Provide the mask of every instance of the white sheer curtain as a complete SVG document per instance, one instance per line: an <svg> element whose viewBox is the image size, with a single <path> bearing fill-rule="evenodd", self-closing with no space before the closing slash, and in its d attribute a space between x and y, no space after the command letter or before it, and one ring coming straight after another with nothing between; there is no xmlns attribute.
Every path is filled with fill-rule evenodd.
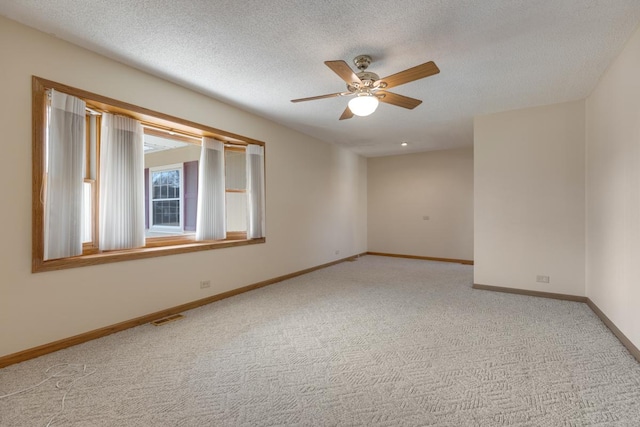
<svg viewBox="0 0 640 427"><path fill-rule="evenodd" d="M82 221L85 138L85 102L75 97L51 90L50 98L46 156L46 185L44 195L44 260L82 255Z"/></svg>
<svg viewBox="0 0 640 427"><path fill-rule="evenodd" d="M203 136L199 168L196 232L196 241L226 239L225 199L224 143Z"/></svg>
<svg viewBox="0 0 640 427"><path fill-rule="evenodd" d="M265 212L264 201L265 197L264 174L264 147L253 144L248 144L246 152L247 171L248 219L247 239L265 237Z"/></svg>
<svg viewBox="0 0 640 427"><path fill-rule="evenodd" d="M143 130L140 122L131 118L104 113L102 117L101 139L100 146L100 209L99 214L100 228L100 241L99 246L101 250L127 249L144 246L145 242L144 144L143 139Z"/></svg>

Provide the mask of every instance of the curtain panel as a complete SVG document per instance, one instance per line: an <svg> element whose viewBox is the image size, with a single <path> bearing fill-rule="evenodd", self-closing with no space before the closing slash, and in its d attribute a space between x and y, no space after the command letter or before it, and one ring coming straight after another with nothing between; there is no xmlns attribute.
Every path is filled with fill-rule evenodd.
<svg viewBox="0 0 640 427"><path fill-rule="evenodd" d="M248 215L248 220L247 239L265 237L265 192L264 169L264 147L253 144L248 144L246 152L246 159L247 187L248 201L247 205Z"/></svg>
<svg viewBox="0 0 640 427"><path fill-rule="evenodd" d="M196 231L196 240L200 241L207 240L218 240L226 238L225 195L224 143L211 138L203 137L199 167Z"/></svg>
<svg viewBox="0 0 640 427"><path fill-rule="evenodd" d="M100 208L99 212L100 232L100 241L99 246L101 250L111 250L141 247L145 245L145 203L144 180L144 150L143 129L140 122L131 118L105 113L102 118L100 157Z"/></svg>
<svg viewBox="0 0 640 427"><path fill-rule="evenodd" d="M44 260L82 255L83 190L85 147L85 102L77 98L50 89L49 95L44 198Z"/></svg>

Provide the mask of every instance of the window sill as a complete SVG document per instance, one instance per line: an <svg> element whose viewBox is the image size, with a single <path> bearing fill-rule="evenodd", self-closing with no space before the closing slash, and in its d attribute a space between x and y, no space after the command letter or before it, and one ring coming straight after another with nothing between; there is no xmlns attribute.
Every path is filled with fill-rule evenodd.
<svg viewBox="0 0 640 427"><path fill-rule="evenodd" d="M131 260L151 258L161 256L195 252L216 249L264 243L266 242L266 237L254 239L246 239L200 242L179 243L169 246L154 247L149 245L143 248L123 250L90 254L67 258L44 261L33 258L32 273L51 271L95 265Z"/></svg>

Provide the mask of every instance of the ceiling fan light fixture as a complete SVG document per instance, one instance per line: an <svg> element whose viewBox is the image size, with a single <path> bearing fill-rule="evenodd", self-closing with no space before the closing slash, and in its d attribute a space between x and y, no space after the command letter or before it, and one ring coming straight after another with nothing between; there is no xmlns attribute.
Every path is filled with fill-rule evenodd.
<svg viewBox="0 0 640 427"><path fill-rule="evenodd" d="M349 101L348 106L351 111L354 115L361 116L367 116L373 113L377 109L379 102L378 98L370 93L363 93L358 95Z"/></svg>

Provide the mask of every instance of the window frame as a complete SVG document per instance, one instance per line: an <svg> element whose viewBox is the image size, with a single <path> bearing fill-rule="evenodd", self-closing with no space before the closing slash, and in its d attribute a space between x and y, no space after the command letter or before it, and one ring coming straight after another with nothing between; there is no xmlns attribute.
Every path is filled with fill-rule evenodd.
<svg viewBox="0 0 640 427"><path fill-rule="evenodd" d="M219 140L230 146L245 146L249 144L265 146L264 142L148 109L32 75L32 271L34 273L101 264L231 247L265 243L267 238L246 239L246 233L229 233L226 240L198 242L190 235L147 238L145 247L141 248L100 252L97 247L98 229L97 224L93 223L94 241L83 245L83 254L78 256L44 261L44 206L40 199L45 177L46 145L46 90L53 89L83 99L91 109L130 116L161 131L174 132L193 140L206 136ZM92 182L94 189L94 210L97 208L99 193L96 188L98 179ZM99 178L99 163L96 171ZM99 138L97 144L99 149Z"/></svg>
<svg viewBox="0 0 640 427"><path fill-rule="evenodd" d="M91 226L92 232L92 240L89 242L83 242L83 255L98 253L99 230L98 223L98 206L99 206L97 182L98 183L97 177L99 174L99 164L96 162L93 178L91 167L90 154L85 154L85 171L84 184L91 183L91 190L92 202L91 206L92 212L92 222ZM91 153L91 123L93 117L95 129L99 129L101 125L101 116L94 116L91 114L86 114L86 144L85 149L87 153ZM94 148L95 152L99 152L100 148L100 132L94 132L95 144Z"/></svg>

